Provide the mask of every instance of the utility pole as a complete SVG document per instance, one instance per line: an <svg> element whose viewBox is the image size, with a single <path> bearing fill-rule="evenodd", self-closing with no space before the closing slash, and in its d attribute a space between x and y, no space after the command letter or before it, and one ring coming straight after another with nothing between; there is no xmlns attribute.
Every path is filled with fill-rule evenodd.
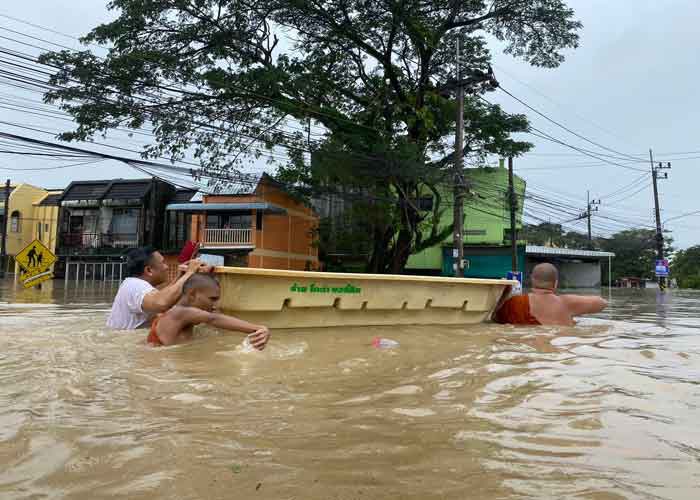
<svg viewBox="0 0 700 500"><path fill-rule="evenodd" d="M590 201L590 191L587 191L587 209L586 214L587 220L588 238L589 244L593 245L592 244L591 216L592 211L598 211L598 207L595 205L599 205L601 202L600 200L596 200ZM593 209L594 205L596 207Z"/></svg>
<svg viewBox="0 0 700 500"><path fill-rule="evenodd" d="M7 263L7 253L6 249L7 239L7 230L9 218L9 208L10 186L10 179L6 180L4 195L4 211L2 228L0 228L0 242L1 246L0 261L0 278L4 276Z"/></svg>
<svg viewBox="0 0 700 500"><path fill-rule="evenodd" d="M671 164L669 161L665 166L660 162L657 167L654 164L653 153L651 148L649 149L652 175L654 200L655 206L656 232L657 260L664 260L664 244L663 233L661 223L659 202L657 182L659 175L659 170L671 168ZM662 286L665 284L665 280L663 276L659 276L659 285ZM663 172L661 179L668 179L668 174Z"/></svg>
<svg viewBox="0 0 700 500"><path fill-rule="evenodd" d="M511 232L510 230L511 248L511 269L514 273L518 271L517 260L517 237L516 218L517 202L514 185L513 164L513 158L509 156L508 161L509 202L510 208L510 224Z"/></svg>
<svg viewBox="0 0 700 500"><path fill-rule="evenodd" d="M461 48L461 35L457 41L457 66L458 72L457 79L459 83L457 90L457 110L455 143L454 162L454 195L453 218L453 268L455 277L464 277L464 246L463 229L464 215L463 211L464 189L463 166L463 142L464 124L463 120L464 110L464 87L462 82L460 50Z"/></svg>

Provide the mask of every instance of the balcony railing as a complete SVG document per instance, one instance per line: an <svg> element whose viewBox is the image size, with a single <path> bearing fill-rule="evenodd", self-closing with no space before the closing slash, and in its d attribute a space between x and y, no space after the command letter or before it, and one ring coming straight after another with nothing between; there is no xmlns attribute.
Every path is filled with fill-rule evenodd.
<svg viewBox="0 0 700 500"><path fill-rule="evenodd" d="M252 246L252 229L229 229L207 228L204 231L203 240L202 242L203 246L216 246L225 247Z"/></svg>
<svg viewBox="0 0 700 500"><path fill-rule="evenodd" d="M60 246L65 249L86 250L93 249L116 248L127 248L139 246L139 239L138 234L94 233L63 233L60 238Z"/></svg>

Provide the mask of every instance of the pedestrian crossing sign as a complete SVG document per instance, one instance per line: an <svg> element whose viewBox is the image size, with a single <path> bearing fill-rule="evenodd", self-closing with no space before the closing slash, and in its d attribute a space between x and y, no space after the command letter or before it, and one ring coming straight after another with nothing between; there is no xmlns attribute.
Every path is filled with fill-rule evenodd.
<svg viewBox="0 0 700 500"><path fill-rule="evenodd" d="M15 260L20 268L19 278L25 288L29 288L54 277L51 268L57 259L55 255L39 240L35 240L15 256Z"/></svg>

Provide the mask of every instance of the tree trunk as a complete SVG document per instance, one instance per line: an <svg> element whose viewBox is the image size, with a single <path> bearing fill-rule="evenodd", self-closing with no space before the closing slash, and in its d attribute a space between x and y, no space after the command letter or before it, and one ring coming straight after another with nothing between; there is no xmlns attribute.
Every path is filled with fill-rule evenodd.
<svg viewBox="0 0 700 500"><path fill-rule="evenodd" d="M391 274L400 274L404 271L408 258L410 257L412 245L411 244L413 237L412 233L406 228L402 228L399 233L392 257L389 269L388 269Z"/></svg>
<svg viewBox="0 0 700 500"><path fill-rule="evenodd" d="M384 227L375 227L373 234L373 244L372 253L366 269L368 273L379 274L385 273L386 263L388 257L387 252L391 238L392 229Z"/></svg>
<svg viewBox="0 0 700 500"><path fill-rule="evenodd" d="M418 232L419 215L414 204L407 199L405 193L410 193L414 192L415 186L404 185L399 191L398 208L399 206L401 225L394 248L391 261L389 264L388 271L393 274L399 274L403 273L408 259L412 252L414 240Z"/></svg>

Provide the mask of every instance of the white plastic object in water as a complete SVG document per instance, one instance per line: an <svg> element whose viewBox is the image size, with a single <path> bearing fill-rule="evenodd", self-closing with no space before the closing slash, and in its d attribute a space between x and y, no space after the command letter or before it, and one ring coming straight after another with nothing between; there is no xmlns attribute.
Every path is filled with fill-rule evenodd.
<svg viewBox="0 0 700 500"><path fill-rule="evenodd" d="M385 338L375 337L372 342L373 347L378 348L395 348L399 346L399 342L394 340Z"/></svg>

